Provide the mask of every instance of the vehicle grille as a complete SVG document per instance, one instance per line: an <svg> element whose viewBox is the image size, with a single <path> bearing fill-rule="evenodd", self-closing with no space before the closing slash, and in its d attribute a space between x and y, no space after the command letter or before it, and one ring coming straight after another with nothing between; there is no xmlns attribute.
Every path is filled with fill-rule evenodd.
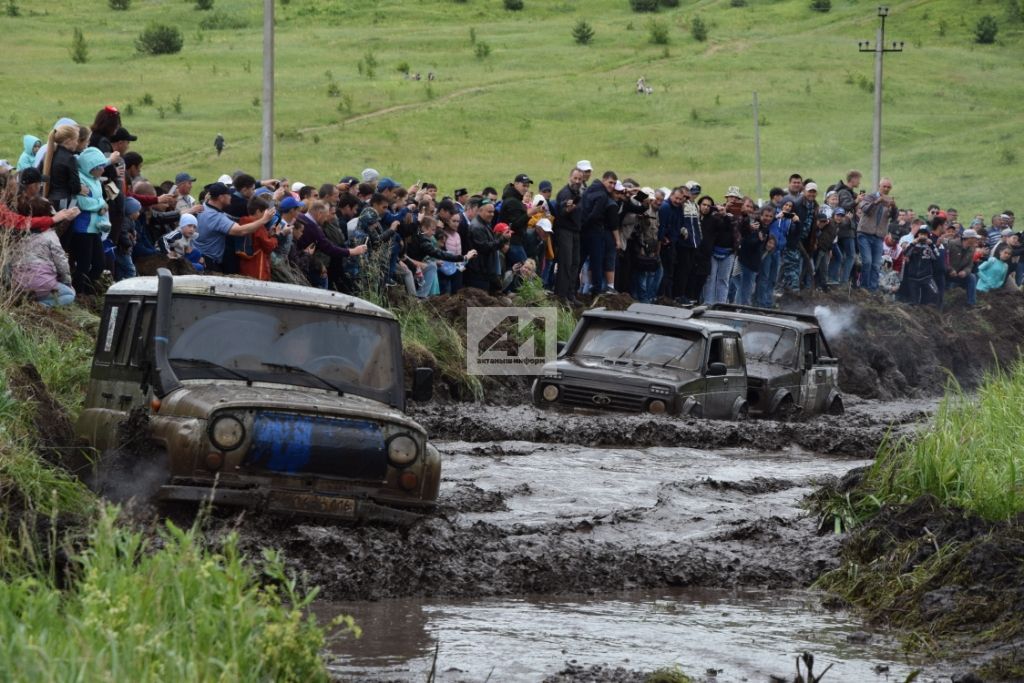
<svg viewBox="0 0 1024 683"><path fill-rule="evenodd" d="M382 480L386 477L388 462L385 441L379 424L368 420L338 418L260 410L255 416L251 445L243 464L252 469L285 474L308 476L320 475L363 480Z"/></svg>
<svg viewBox="0 0 1024 683"><path fill-rule="evenodd" d="M588 387L568 385L561 385L560 390L560 400L563 404L590 408L639 412L643 410L649 397L643 394L635 394L619 391L611 391Z"/></svg>

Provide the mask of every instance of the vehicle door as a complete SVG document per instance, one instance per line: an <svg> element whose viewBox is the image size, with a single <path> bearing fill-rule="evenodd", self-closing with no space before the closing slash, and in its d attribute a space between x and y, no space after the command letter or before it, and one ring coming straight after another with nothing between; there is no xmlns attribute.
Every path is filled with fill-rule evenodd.
<svg viewBox="0 0 1024 683"><path fill-rule="evenodd" d="M814 405L814 412L823 412L829 409L828 401L833 389L837 389L839 385L838 376L839 369L838 363L834 358L828 357L828 347L819 331L815 336L815 351L814 364L812 369L813 377L810 381L815 385L816 399Z"/></svg>
<svg viewBox="0 0 1024 683"><path fill-rule="evenodd" d="M823 386L826 380L826 374L823 366L818 363L819 355L818 336L816 332L808 332L803 335L801 347L802 378L800 403L806 415L821 412L824 402L828 396L828 390Z"/></svg>
<svg viewBox="0 0 1024 683"><path fill-rule="evenodd" d="M720 334L714 334L710 339L707 364L705 364L706 386L704 405L704 416L721 419L731 418L733 402L739 391L746 394L746 375L739 343L736 337L730 337ZM707 374L711 364L720 363L725 364L726 374L716 375Z"/></svg>

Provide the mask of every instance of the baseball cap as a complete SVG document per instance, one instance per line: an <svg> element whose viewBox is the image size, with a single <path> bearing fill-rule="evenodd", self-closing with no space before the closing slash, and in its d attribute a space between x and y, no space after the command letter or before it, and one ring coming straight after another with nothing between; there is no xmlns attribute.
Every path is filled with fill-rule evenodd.
<svg viewBox="0 0 1024 683"><path fill-rule="evenodd" d="M21 171L20 176L20 181L23 186L46 181L48 177L44 175L35 167L29 166Z"/></svg>
<svg viewBox="0 0 1024 683"><path fill-rule="evenodd" d="M254 196L266 194L272 194L272 192L269 188L265 187L258 187L254 192Z"/></svg>
<svg viewBox="0 0 1024 683"><path fill-rule="evenodd" d="M378 171L372 168L367 168L362 171L361 176L363 182L372 182L380 177L380 175Z"/></svg>
<svg viewBox="0 0 1024 683"><path fill-rule="evenodd" d="M468 189L464 187L461 187L453 191L453 196L457 198L458 197L468 194Z"/></svg>
<svg viewBox="0 0 1024 683"><path fill-rule="evenodd" d="M544 191L553 190L552 183L548 180L542 180L539 184L539 191L543 192Z"/></svg>
<svg viewBox="0 0 1024 683"><path fill-rule="evenodd" d="M592 171L593 169L592 165L590 161L585 159L577 162L576 168L582 171Z"/></svg>
<svg viewBox="0 0 1024 683"><path fill-rule="evenodd" d="M142 206L138 200L132 197L127 197L124 201L124 210L125 216L129 216L135 213L141 212Z"/></svg>
<svg viewBox="0 0 1024 683"><path fill-rule="evenodd" d="M962 237L963 239L978 238L980 237L979 233L972 229L968 229L963 232Z"/></svg>
<svg viewBox="0 0 1024 683"><path fill-rule="evenodd" d="M724 196L728 198L737 198L742 199L743 195L738 186L729 186L728 190Z"/></svg>
<svg viewBox="0 0 1024 683"><path fill-rule="evenodd" d="M123 127L119 127L109 139L110 142L128 141L131 142L138 140L138 137L133 135Z"/></svg>
<svg viewBox="0 0 1024 683"><path fill-rule="evenodd" d="M614 190L617 191L621 192L625 190L626 189L622 182L617 180L614 186Z"/></svg>
<svg viewBox="0 0 1024 683"><path fill-rule="evenodd" d="M522 183L532 185L533 182L526 173L520 173L515 177L514 182L517 183Z"/></svg>
<svg viewBox="0 0 1024 683"><path fill-rule="evenodd" d="M822 210L818 212L817 216L819 219L823 219L827 220L831 218L828 212L824 210Z"/></svg>
<svg viewBox="0 0 1024 683"><path fill-rule="evenodd" d="M307 186L304 183L297 181L292 184L290 188L292 192L297 192Z"/></svg>
<svg viewBox="0 0 1024 683"><path fill-rule="evenodd" d="M291 196L285 196L280 203L279 208L280 212L283 213L290 211L294 209L304 207L303 202Z"/></svg>
<svg viewBox="0 0 1024 683"><path fill-rule="evenodd" d="M814 191L816 192L818 191L818 187L816 183L812 182L804 186L804 192Z"/></svg>
<svg viewBox="0 0 1024 683"><path fill-rule="evenodd" d="M179 227L193 226L197 226L198 224L197 218L192 214L185 213L187 214L182 214L179 220Z"/></svg>
<svg viewBox="0 0 1024 683"><path fill-rule="evenodd" d="M223 183L219 182L215 182L205 186L204 189L209 197L216 197L230 193L230 189ZM181 175L188 175L186 174L178 174Z"/></svg>
<svg viewBox="0 0 1024 683"><path fill-rule="evenodd" d="M380 179L377 185L377 190L380 191L396 188L400 186L396 181L389 177L385 177Z"/></svg>
<svg viewBox="0 0 1024 683"><path fill-rule="evenodd" d="M1001 236L1006 237L1010 236L1010 235L1014 234L1014 230L1011 228L1006 228L1001 231Z"/></svg>
<svg viewBox="0 0 1024 683"><path fill-rule="evenodd" d="M701 184L697 181L693 180L689 180L684 185L689 191L692 195L696 195L700 193L702 188Z"/></svg>
<svg viewBox="0 0 1024 683"><path fill-rule="evenodd" d="M645 194L652 198L655 194L655 190L649 186L645 186L640 189L641 192Z"/></svg>
<svg viewBox="0 0 1024 683"><path fill-rule="evenodd" d="M222 174L217 180L217 181L229 186L233 184L233 178L227 174Z"/></svg>
<svg viewBox="0 0 1024 683"><path fill-rule="evenodd" d="M496 235L500 235L507 234L511 233L511 227L506 223L502 222L495 225L492 232Z"/></svg>
<svg viewBox="0 0 1024 683"><path fill-rule="evenodd" d="M546 218L541 218L535 225L540 228L545 232L549 233L553 231L553 227L550 220Z"/></svg>
<svg viewBox="0 0 1024 683"><path fill-rule="evenodd" d="M181 172L176 175L174 181L176 185L183 182L190 181L195 182L197 179L186 172Z"/></svg>
<svg viewBox="0 0 1024 683"><path fill-rule="evenodd" d="M353 176L350 175L342 177L339 181L339 184L343 184L354 185L359 183L359 179Z"/></svg>
<svg viewBox="0 0 1024 683"><path fill-rule="evenodd" d="M847 212L846 211L845 209L841 207L837 207L834 211L834 215L841 216L845 216Z"/></svg>

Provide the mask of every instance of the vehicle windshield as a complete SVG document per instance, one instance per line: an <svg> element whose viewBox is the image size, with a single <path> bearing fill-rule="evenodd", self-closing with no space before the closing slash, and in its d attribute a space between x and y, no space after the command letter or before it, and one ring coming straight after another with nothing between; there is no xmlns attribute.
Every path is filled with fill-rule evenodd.
<svg viewBox="0 0 1024 683"><path fill-rule="evenodd" d="M403 380L401 367L396 367L397 327L393 321L320 308L219 298L176 295L173 300L172 325L168 355L180 379L210 378L236 379L324 388L333 386L342 391L391 403L400 395L395 386Z"/></svg>
<svg viewBox="0 0 1024 683"><path fill-rule="evenodd" d="M788 366L796 365L799 342L799 338L795 330L754 321L716 318L715 322L726 324L740 332L742 338L744 353L748 361L755 361Z"/></svg>
<svg viewBox="0 0 1024 683"><path fill-rule="evenodd" d="M613 321L595 321L588 324L574 351L576 357L616 361L630 361L634 364L656 366L695 371L700 368L703 357L703 337L699 332L669 328L651 327Z"/></svg>

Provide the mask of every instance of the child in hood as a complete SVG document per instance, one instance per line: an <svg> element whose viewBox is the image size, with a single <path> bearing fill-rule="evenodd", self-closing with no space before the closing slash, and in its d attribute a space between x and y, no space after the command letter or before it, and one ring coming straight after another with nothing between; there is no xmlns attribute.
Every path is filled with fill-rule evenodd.
<svg viewBox="0 0 1024 683"><path fill-rule="evenodd" d="M23 152L20 157L16 167L16 171L21 171L34 165L36 155L43 142L37 137L30 135L23 136Z"/></svg>

